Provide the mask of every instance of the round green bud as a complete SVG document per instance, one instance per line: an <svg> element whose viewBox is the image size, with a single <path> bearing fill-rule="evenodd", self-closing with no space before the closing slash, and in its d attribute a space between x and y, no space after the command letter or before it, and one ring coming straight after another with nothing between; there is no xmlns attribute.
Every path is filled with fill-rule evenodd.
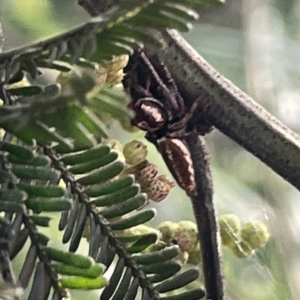
<svg viewBox="0 0 300 300"><path fill-rule="evenodd" d="M231 214L226 214L221 216L219 220L220 232L222 243L222 245L226 246L230 248L234 247L237 242L238 244L239 238L239 233L241 225L240 224L240 220L237 215Z"/></svg>
<svg viewBox="0 0 300 300"><path fill-rule="evenodd" d="M123 151L127 164L132 165L133 165L137 164L145 159L148 153L147 146L142 143L142 142L135 140L133 140L125 145Z"/></svg>
<svg viewBox="0 0 300 300"><path fill-rule="evenodd" d="M263 222L256 220L252 221L244 224L243 225L241 229L241 239L246 243L253 249L256 249L261 247L264 246L269 239L270 237L267 227Z"/></svg>
<svg viewBox="0 0 300 300"><path fill-rule="evenodd" d="M161 240L165 242L167 245L171 244L173 235L174 235L175 229L176 231L178 227L177 223L175 223L171 221L164 221L166 222L162 222L158 227L158 229L161 233Z"/></svg>
<svg viewBox="0 0 300 300"><path fill-rule="evenodd" d="M255 252L248 244L243 241L241 241L235 244L231 247L230 247L233 253L234 254L238 257L240 258L244 258L249 256L253 254Z"/></svg>
<svg viewBox="0 0 300 300"><path fill-rule="evenodd" d="M190 221L181 221L178 223L178 227L175 231L172 237L172 240L178 244L182 252L183 251L190 251L196 247L198 240L198 236L196 224Z"/></svg>
<svg viewBox="0 0 300 300"><path fill-rule="evenodd" d="M196 247L191 250L188 252L189 256L187 263L194 265L196 265L200 264L202 259L201 254L200 244L198 242L196 246Z"/></svg>

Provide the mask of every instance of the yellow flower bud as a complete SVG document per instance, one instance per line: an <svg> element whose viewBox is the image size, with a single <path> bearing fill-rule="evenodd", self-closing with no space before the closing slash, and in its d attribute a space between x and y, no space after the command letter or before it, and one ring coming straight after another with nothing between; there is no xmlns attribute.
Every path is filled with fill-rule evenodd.
<svg viewBox="0 0 300 300"><path fill-rule="evenodd" d="M138 164L139 163L145 159L148 153L147 146L142 143L142 142L135 140L132 141L124 145L124 147L123 151L127 164L132 165Z"/></svg>
<svg viewBox="0 0 300 300"><path fill-rule="evenodd" d="M197 229L196 224L190 221L180 221L178 224L178 228L177 228L172 236L172 241L177 244L178 244L182 252L183 251L190 251L196 247L198 241L197 236Z"/></svg>
<svg viewBox="0 0 300 300"><path fill-rule="evenodd" d="M256 249L261 247L264 246L269 239L270 235L266 226L263 222L256 220L252 221L244 224L241 229L241 239L246 243L253 249Z"/></svg>
<svg viewBox="0 0 300 300"><path fill-rule="evenodd" d="M233 214L225 214L220 217L219 222L220 228L220 232L222 243L222 245L226 246L230 248L234 247L236 243L238 243L239 239L240 239L239 235L240 227L240 222L239 217Z"/></svg>
<svg viewBox="0 0 300 300"><path fill-rule="evenodd" d="M249 256L253 254L255 252L248 244L243 241L241 241L235 244L231 247L232 252L238 257L240 258L244 258Z"/></svg>

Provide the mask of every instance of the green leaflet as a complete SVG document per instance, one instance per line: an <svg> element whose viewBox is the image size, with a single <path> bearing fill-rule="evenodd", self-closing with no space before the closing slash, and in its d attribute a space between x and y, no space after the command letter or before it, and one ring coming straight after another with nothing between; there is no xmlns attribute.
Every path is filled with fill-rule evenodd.
<svg viewBox="0 0 300 300"><path fill-rule="evenodd" d="M18 155L9 154L7 157L10 162L16 164L28 165L37 166L46 166L50 164L50 160L47 156L43 155L37 155L35 156L31 159L24 159L22 158Z"/></svg>
<svg viewBox="0 0 300 300"><path fill-rule="evenodd" d="M29 218L34 224L38 226L49 227L49 225L51 218L46 216L35 215L31 215L30 217L29 215Z"/></svg>
<svg viewBox="0 0 300 300"><path fill-rule="evenodd" d="M126 249L128 253L138 253L144 250L156 242L158 238L157 234L153 233L151 235L151 233L149 234L144 236L128 248Z"/></svg>
<svg viewBox="0 0 300 300"><path fill-rule="evenodd" d="M140 27L156 29L172 28L184 31L188 30L190 26L188 22L195 20L197 16L193 11L183 5L199 4L199 2L208 3L222 2L217 0L197 1L144 1L130 1L130 5L126 1L118 2L118 8L100 17L94 18L85 24L79 26L66 32L49 39L31 45L5 52L0 55L0 60L3 61L4 68L2 76L4 81L7 82L22 70L26 70L34 79L37 75L37 66L60 69L61 66L54 61L65 58L72 64L77 62L80 57L91 57L96 61L100 61L104 59L108 59L114 54L130 54L132 50L140 46L141 42L159 45L159 42L154 40L151 36L146 34L144 30L140 31ZM105 30L108 34L108 39L99 38L96 48L95 36L100 37ZM120 33L121 39L112 38L115 33ZM20 93L34 93L39 91L31 91L26 89ZM119 26L116 31L113 29ZM91 56L94 51L95 55Z"/></svg>
<svg viewBox="0 0 300 300"><path fill-rule="evenodd" d="M22 213L26 211L26 206L23 204L15 202L9 201L0 201L0 207L1 211L11 213Z"/></svg>
<svg viewBox="0 0 300 300"><path fill-rule="evenodd" d="M62 251L54 248L49 247L44 249L45 253L48 255L49 259L57 261L71 266L85 269L86 268L90 268L93 264L93 259L82 255Z"/></svg>
<svg viewBox="0 0 300 300"><path fill-rule="evenodd" d="M138 184L134 184L134 185L120 189L113 193L106 195L101 196L90 202L94 205L98 207L112 205L118 203L123 202L137 195L140 191L140 187Z"/></svg>
<svg viewBox="0 0 300 300"><path fill-rule="evenodd" d="M133 260L138 264L143 265L147 265L155 263L162 262L173 259L174 258L180 253L179 248L177 245L175 246L171 246L166 248L162 250L151 253L145 254L136 254L132 256Z"/></svg>
<svg viewBox="0 0 300 300"><path fill-rule="evenodd" d="M5 201L20 202L24 201L27 197L26 193L23 192L18 190L8 189L1 189L0 192L0 201Z"/></svg>
<svg viewBox="0 0 300 300"><path fill-rule="evenodd" d="M92 172L92 173L77 180L78 183L82 185L92 185L100 182L101 181L107 180L114 177L120 173L125 169L125 163L121 161L117 161L115 162L103 167L96 171Z"/></svg>
<svg viewBox="0 0 300 300"><path fill-rule="evenodd" d="M37 213L39 213L43 211L55 212L59 212L67 210L71 210L72 204L70 200L65 198L49 198L37 197L35 198L28 198L25 202L26 206L30 209Z"/></svg>
<svg viewBox="0 0 300 300"><path fill-rule="evenodd" d="M49 237L42 233L38 232L37 233L36 231L35 236L38 242L42 245L46 246L50 239L49 238Z"/></svg>
<svg viewBox="0 0 300 300"><path fill-rule="evenodd" d="M61 157L61 161L68 165L74 165L78 164L85 163L90 160L93 160L108 154L110 151L110 147L106 145L98 145L98 146L77 154L73 154Z"/></svg>
<svg viewBox="0 0 300 300"><path fill-rule="evenodd" d="M36 185L24 183L19 183L15 186L19 189L24 191L29 195L27 196L42 197L60 197L64 196L65 192L66 191L62 188L55 185ZM1 200L1 195L0 198Z"/></svg>
<svg viewBox="0 0 300 300"><path fill-rule="evenodd" d="M195 268L191 268L184 272L176 276L171 279L167 280L156 286L156 287L160 293L164 293L183 287L191 282L195 280L199 277L199 268L193 267Z"/></svg>
<svg viewBox="0 0 300 300"><path fill-rule="evenodd" d="M19 275L19 281L23 288L25 288L27 287L32 274L33 274L35 268L35 264L38 256L37 255L37 249L35 245L31 244L31 245L28 252L27 253L26 257Z"/></svg>
<svg viewBox="0 0 300 300"><path fill-rule="evenodd" d="M150 210L142 211L130 217L123 219L110 223L110 228L113 230L124 230L138 225L143 224L151 220L155 217L156 213L157 212L153 209Z"/></svg>
<svg viewBox="0 0 300 300"><path fill-rule="evenodd" d="M147 200L147 195L143 193L141 193L134 197L119 204L113 205L99 212L104 217L108 219L112 219L118 217L124 216L126 214L139 208L145 204Z"/></svg>
<svg viewBox="0 0 300 300"><path fill-rule="evenodd" d="M98 289L102 288L107 285L107 280L102 276L97 276L99 277L93 279L84 277L70 276L66 276L59 279L58 278L58 282L65 288L74 289L82 289L86 290L91 289Z"/></svg>
<svg viewBox="0 0 300 300"><path fill-rule="evenodd" d="M156 274L152 276L148 279L153 283L155 283L163 281L171 277L181 270L181 265L178 263L174 261L168 261L164 263L152 264L148 266L144 266L143 269L147 274Z"/></svg>
<svg viewBox="0 0 300 300"><path fill-rule="evenodd" d="M50 265L55 271L56 272L60 274L69 275L80 276L90 278L95 278L102 274L106 267L100 264L95 264L91 266L88 268L80 268L60 263L54 263Z"/></svg>
<svg viewBox="0 0 300 300"><path fill-rule="evenodd" d="M11 170L18 178L26 179L31 180L46 180L55 183L59 179L59 175L60 175L58 171L55 171L50 168L37 167L29 166L25 165L27 166L13 166Z"/></svg>
<svg viewBox="0 0 300 300"><path fill-rule="evenodd" d="M42 93L43 92L43 88L39 86L25 86L27 87L22 87L8 89L10 90L8 91L14 95L19 96L30 96Z"/></svg>
<svg viewBox="0 0 300 300"><path fill-rule="evenodd" d="M104 183L105 184L94 185L90 186L85 192L86 195L90 197L95 197L110 194L116 191L127 187L132 185L134 182L134 175L125 175L113 181Z"/></svg>
<svg viewBox="0 0 300 300"><path fill-rule="evenodd" d="M69 168L69 171L74 174L83 174L101 167L109 164L116 160L118 157L118 153L113 151L112 151L106 155L90 161L87 161L87 162L75 165Z"/></svg>
<svg viewBox="0 0 300 300"><path fill-rule="evenodd" d="M33 159L34 155L33 152L29 149L21 146L9 143L4 142L0 142L0 150L8 152L11 154L18 156L20 159L24 159L28 160Z"/></svg>

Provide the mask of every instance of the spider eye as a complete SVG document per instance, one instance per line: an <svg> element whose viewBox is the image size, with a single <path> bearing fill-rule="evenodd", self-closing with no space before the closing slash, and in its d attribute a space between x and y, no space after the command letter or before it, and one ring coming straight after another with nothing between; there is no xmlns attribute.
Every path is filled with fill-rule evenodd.
<svg viewBox="0 0 300 300"><path fill-rule="evenodd" d="M163 125L167 122L167 114L164 108L160 102L155 99L149 98L141 98L136 103L133 108L136 113L136 116L133 121L135 125L141 129L149 132L153 132L161 129Z"/></svg>

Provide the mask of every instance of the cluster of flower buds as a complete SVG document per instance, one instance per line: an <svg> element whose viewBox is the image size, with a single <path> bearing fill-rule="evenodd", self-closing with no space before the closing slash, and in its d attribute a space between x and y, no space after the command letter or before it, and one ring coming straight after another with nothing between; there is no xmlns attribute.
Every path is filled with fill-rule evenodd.
<svg viewBox="0 0 300 300"><path fill-rule="evenodd" d="M260 221L256 220L242 224L237 216L232 214L227 214L222 216L221 216L219 220L222 245L230 248L237 257L241 258L249 256L255 253L256 249L263 247L269 239L270 235L265 224ZM174 244L178 245L181 251L180 257L178 257L183 263L187 263L195 265L201 263L200 246L197 237L197 229L195 224L190 221L181 221L177 223L170 221L166 221L157 226L161 236L160 242L161 242L166 246L174 245Z"/></svg>
<svg viewBox="0 0 300 300"><path fill-rule="evenodd" d="M221 216L219 221L222 244L230 248L235 255L240 258L247 257L255 253L255 250L264 246L269 239L270 235L266 226L262 221L255 220L242 224L237 216L233 214L228 214Z"/></svg>
<svg viewBox="0 0 300 300"><path fill-rule="evenodd" d="M181 221L177 223L170 221L166 221L161 223L158 227L161 235L161 239L165 245L169 246L174 244L179 246L181 252L178 258L183 263L198 264L200 261L200 248L197 237L197 228L195 224L191 221Z"/></svg>
<svg viewBox="0 0 300 300"><path fill-rule="evenodd" d="M123 55L117 56L113 56L112 60L104 62L102 65L105 70L106 70L107 75L106 79L106 83L114 85L117 84L121 83L122 80L124 76L123 70L126 66L128 62L129 58L129 56L125 54Z"/></svg>
<svg viewBox="0 0 300 300"><path fill-rule="evenodd" d="M140 184L142 192L145 192L152 201L158 202L166 198L169 193L171 189L176 184L172 181L168 180L166 176L158 174L158 169L156 165L149 162L146 158L148 152L146 145L138 141L134 140L125 145L123 151L128 167L125 172L134 174L137 182Z"/></svg>

